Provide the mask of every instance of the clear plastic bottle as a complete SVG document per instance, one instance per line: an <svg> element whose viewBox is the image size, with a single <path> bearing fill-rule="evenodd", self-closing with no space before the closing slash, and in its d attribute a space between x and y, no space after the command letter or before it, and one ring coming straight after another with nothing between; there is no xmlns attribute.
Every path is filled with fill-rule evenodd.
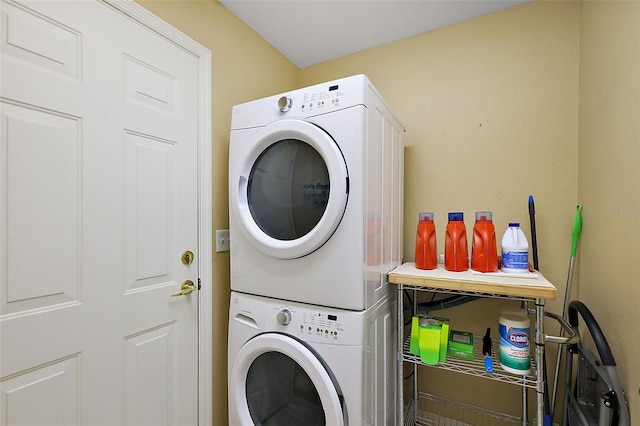
<svg viewBox="0 0 640 426"><path fill-rule="evenodd" d="M437 268L437 250L435 224L433 220L434 216L432 212L421 212L419 215L419 220L416 234L415 257L415 264L417 269L430 270Z"/></svg>
<svg viewBox="0 0 640 426"><path fill-rule="evenodd" d="M529 271L528 260L528 242L524 233L521 229L519 223L511 222L502 239L502 271L509 273L524 273Z"/></svg>
<svg viewBox="0 0 640 426"><path fill-rule="evenodd" d="M497 272L499 267L495 229L492 219L492 212L488 211L476 212L473 232L471 262L471 270L485 273L490 272Z"/></svg>
<svg viewBox="0 0 640 426"><path fill-rule="evenodd" d="M463 220L465 215L461 212L450 212L448 215L448 223L446 228L445 249L445 269L454 272L461 272L467 270L469 265L468 258L468 249L466 231L465 225Z"/></svg>

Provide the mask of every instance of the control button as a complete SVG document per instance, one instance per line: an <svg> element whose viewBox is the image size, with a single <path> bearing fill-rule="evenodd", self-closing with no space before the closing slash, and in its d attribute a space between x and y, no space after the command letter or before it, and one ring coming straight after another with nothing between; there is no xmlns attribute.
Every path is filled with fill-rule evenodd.
<svg viewBox="0 0 640 426"><path fill-rule="evenodd" d="M291 312L287 309L282 309L277 315L277 320L279 324L284 325L288 325L291 321Z"/></svg>
<svg viewBox="0 0 640 426"><path fill-rule="evenodd" d="M292 108L293 104L293 100L291 97L283 96L278 100L278 106L281 112L285 113L289 111Z"/></svg>

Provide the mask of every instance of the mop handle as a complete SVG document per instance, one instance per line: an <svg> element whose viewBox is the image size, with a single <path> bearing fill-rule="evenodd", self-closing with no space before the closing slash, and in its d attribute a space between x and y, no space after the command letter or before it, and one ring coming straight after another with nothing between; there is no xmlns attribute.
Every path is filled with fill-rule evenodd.
<svg viewBox="0 0 640 426"><path fill-rule="evenodd" d="M582 228L582 218L581 214L582 210L582 206L577 204L576 210L576 214L574 218L572 230L572 243L570 263L568 278L567 280L563 308L563 317L567 320L567 311L569 303L571 290L573 271L573 265L576 256L578 243Z"/></svg>
<svg viewBox="0 0 640 426"><path fill-rule="evenodd" d="M581 204L576 206L576 213L573 224L572 233L572 244L570 260L563 307L563 318L567 320L567 311L569 303L574 264L577 251L577 247L582 227L582 218L581 214L582 208ZM555 408L559 370L562 356L561 345L558 345L555 370L551 404L552 413ZM560 336L564 336L564 327L560 331Z"/></svg>

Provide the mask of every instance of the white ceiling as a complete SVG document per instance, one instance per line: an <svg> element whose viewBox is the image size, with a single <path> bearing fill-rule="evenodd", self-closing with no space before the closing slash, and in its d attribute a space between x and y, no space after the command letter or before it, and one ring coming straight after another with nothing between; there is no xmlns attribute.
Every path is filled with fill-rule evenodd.
<svg viewBox="0 0 640 426"><path fill-rule="evenodd" d="M524 3L530 0L219 0L222 4L298 67L302 68L456 23Z"/></svg>

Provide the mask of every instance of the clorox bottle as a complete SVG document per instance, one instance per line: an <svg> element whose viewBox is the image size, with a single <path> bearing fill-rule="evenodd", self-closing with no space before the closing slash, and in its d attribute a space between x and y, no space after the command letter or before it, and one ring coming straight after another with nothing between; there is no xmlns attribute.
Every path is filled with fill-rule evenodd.
<svg viewBox="0 0 640 426"><path fill-rule="evenodd" d="M419 221L416 234L415 257L415 264L417 269L430 270L437 268L437 250L435 224L433 220L434 216L432 212L421 212L419 215Z"/></svg>
<svg viewBox="0 0 640 426"><path fill-rule="evenodd" d="M530 349L529 345L530 323L528 318L525 313L521 313L502 311L499 317L499 359L501 367L508 372L520 375L526 375L530 373Z"/></svg>
<svg viewBox="0 0 640 426"><path fill-rule="evenodd" d="M524 273L529 271L528 262L528 242L526 237L520 227L520 223L512 222L507 229L502 239L502 271L509 273Z"/></svg>

